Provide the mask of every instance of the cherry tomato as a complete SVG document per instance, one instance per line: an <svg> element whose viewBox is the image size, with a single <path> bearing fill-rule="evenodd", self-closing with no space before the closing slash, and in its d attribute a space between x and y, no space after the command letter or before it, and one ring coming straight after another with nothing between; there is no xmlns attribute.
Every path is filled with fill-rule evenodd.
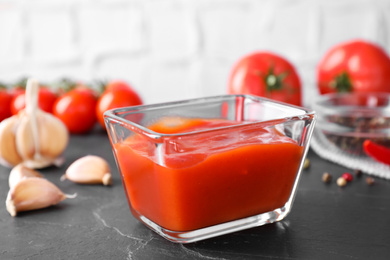
<svg viewBox="0 0 390 260"><path fill-rule="evenodd" d="M17 87L13 87L8 90L9 94L10 93L12 97L13 98L19 95L20 94L25 92L25 86L24 88L19 86L15 86Z"/></svg>
<svg viewBox="0 0 390 260"><path fill-rule="evenodd" d="M41 87L39 90L38 99L38 106L44 111L50 113L52 113L54 104L57 99L57 95L52 91L49 89L45 87ZM13 115L17 114L20 110L24 109L26 104L25 99L25 90L19 90L15 93L17 93L13 99L11 103L11 112Z"/></svg>
<svg viewBox="0 0 390 260"><path fill-rule="evenodd" d="M0 89L0 122L5 119L11 116L12 115L11 112L10 105L13 97L11 93L10 93L5 89Z"/></svg>
<svg viewBox="0 0 390 260"><path fill-rule="evenodd" d="M131 91L134 96L133 99L139 101L141 101L141 99L139 96L132 87L127 82L119 80L114 80L109 82L108 82L105 87L105 91L112 91L125 90L129 92L130 93Z"/></svg>
<svg viewBox="0 0 390 260"><path fill-rule="evenodd" d="M97 104L96 109L96 116L101 126L105 129L105 125L103 117L104 112L110 109L129 106L140 105L143 103L142 100L138 94L130 85L123 81L111 81L106 85L106 89L100 97Z"/></svg>
<svg viewBox="0 0 390 260"><path fill-rule="evenodd" d="M97 100L95 94L92 90L85 88L80 87L70 91L58 98L54 105L53 110L53 114L61 120L66 125L68 129L71 134L83 134L88 132L94 127L96 120L95 111Z"/></svg>
<svg viewBox="0 0 390 260"><path fill-rule="evenodd" d="M276 54L268 52L255 52L242 58L234 65L228 81L228 88L227 92L230 94L250 94L265 97L295 105L301 106L301 84L300 79L295 69L291 63L284 58Z"/></svg>
<svg viewBox="0 0 390 260"><path fill-rule="evenodd" d="M322 94L336 92L390 92L390 58L382 48L370 42L359 40L344 42L333 47L326 53L317 66L317 86L321 95Z"/></svg>

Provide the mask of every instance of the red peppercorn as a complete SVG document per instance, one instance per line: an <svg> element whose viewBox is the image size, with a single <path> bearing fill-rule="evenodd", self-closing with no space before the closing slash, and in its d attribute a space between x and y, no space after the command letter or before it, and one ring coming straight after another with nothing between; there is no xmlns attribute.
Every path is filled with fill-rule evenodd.
<svg viewBox="0 0 390 260"><path fill-rule="evenodd" d="M347 182L351 182L353 179L353 175L350 173L347 172L342 174L342 178L344 178Z"/></svg>

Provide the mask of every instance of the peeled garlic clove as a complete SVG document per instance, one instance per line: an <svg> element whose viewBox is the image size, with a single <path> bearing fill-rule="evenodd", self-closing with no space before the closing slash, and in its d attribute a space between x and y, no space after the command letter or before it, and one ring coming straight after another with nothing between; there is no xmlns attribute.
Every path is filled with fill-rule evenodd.
<svg viewBox="0 0 390 260"><path fill-rule="evenodd" d="M6 207L11 216L16 216L18 212L39 209L48 207L56 204L71 196L65 194L55 185L49 181L43 178L33 177L25 178L19 181L8 193L6 201Z"/></svg>
<svg viewBox="0 0 390 260"><path fill-rule="evenodd" d="M73 162L68 168L65 173L61 178L62 180L67 179L74 182L84 184L97 184L112 185L112 178L109 165L104 159L98 156L89 155L81 158Z"/></svg>
<svg viewBox="0 0 390 260"><path fill-rule="evenodd" d="M11 189L17 185L22 179L33 177L43 178L43 177L39 172L34 170L27 167L22 164L19 164L12 169L9 176L9 185L10 189Z"/></svg>
<svg viewBox="0 0 390 260"><path fill-rule="evenodd" d="M11 167L18 164L23 161L22 157L18 153L15 141L15 130L18 124L18 117L16 115L3 120L0 125L0 163L8 167Z"/></svg>

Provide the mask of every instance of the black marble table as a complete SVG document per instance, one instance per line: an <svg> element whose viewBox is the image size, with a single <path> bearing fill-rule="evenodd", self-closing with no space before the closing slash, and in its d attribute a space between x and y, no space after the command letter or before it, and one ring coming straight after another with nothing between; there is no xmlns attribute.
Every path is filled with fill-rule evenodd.
<svg viewBox="0 0 390 260"><path fill-rule="evenodd" d="M6 210L4 203L8 192L8 175L10 170L0 166L0 200L4 202L0 208L0 259L157 259L161 260L168 259L390 259L390 181L376 178L375 184L371 186L366 184L364 175L341 189L334 182L326 186L321 180L322 173L326 171L333 174L334 179L349 170L321 159L312 152L308 153L312 166L303 172L292 211L284 221L186 245L172 243L159 236L134 219L129 210L107 135L102 131L96 130L92 134L83 136L72 136L66 154L66 164L60 168L51 167L41 171L45 176L68 194L78 193L77 198L65 200L56 206L45 209L22 213L15 217L11 217ZM71 162L87 153L101 156L108 160L112 168L113 176L113 187L88 185L78 185L67 181L61 182L60 177Z"/></svg>

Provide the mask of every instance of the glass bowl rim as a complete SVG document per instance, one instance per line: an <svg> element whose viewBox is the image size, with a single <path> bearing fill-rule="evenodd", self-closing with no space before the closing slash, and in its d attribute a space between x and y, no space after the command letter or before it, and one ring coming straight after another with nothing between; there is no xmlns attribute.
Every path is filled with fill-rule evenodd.
<svg viewBox="0 0 390 260"><path fill-rule="evenodd" d="M330 93L319 95L314 101L312 106L314 110L320 114L330 114L323 111L333 111L338 113L343 112L348 112L355 109L362 109L366 110L375 111L390 110L390 93L384 92L350 92L346 93L342 93ZM365 106L342 104L335 104L330 101L336 100L344 98L348 98L349 97L360 97L367 98L371 97L382 98L389 100L389 105L385 106Z"/></svg>
<svg viewBox="0 0 390 260"><path fill-rule="evenodd" d="M121 124L125 124L131 127L133 131L140 132L141 129L143 133L155 139L162 137L169 137L180 136L223 130L227 130L245 127L258 127L259 125L266 126L274 125L289 121L293 121L309 119L314 119L316 116L316 112L310 109L278 101L263 97L253 95L241 94L228 94L224 95L209 96L187 99L157 103L123 107L110 109L104 112L104 121L110 120L115 121ZM151 110L160 108L161 106L170 107L179 106L185 104L189 105L192 104L198 104L206 102L219 101L226 100L227 98L231 99L239 97L246 99L250 99L277 105L279 108L292 108L303 113L293 116L289 116L266 120L245 121L241 124L217 127L201 130L179 133L167 134L153 131L144 126L118 116L115 114L122 112L129 112L132 110L136 112Z"/></svg>

